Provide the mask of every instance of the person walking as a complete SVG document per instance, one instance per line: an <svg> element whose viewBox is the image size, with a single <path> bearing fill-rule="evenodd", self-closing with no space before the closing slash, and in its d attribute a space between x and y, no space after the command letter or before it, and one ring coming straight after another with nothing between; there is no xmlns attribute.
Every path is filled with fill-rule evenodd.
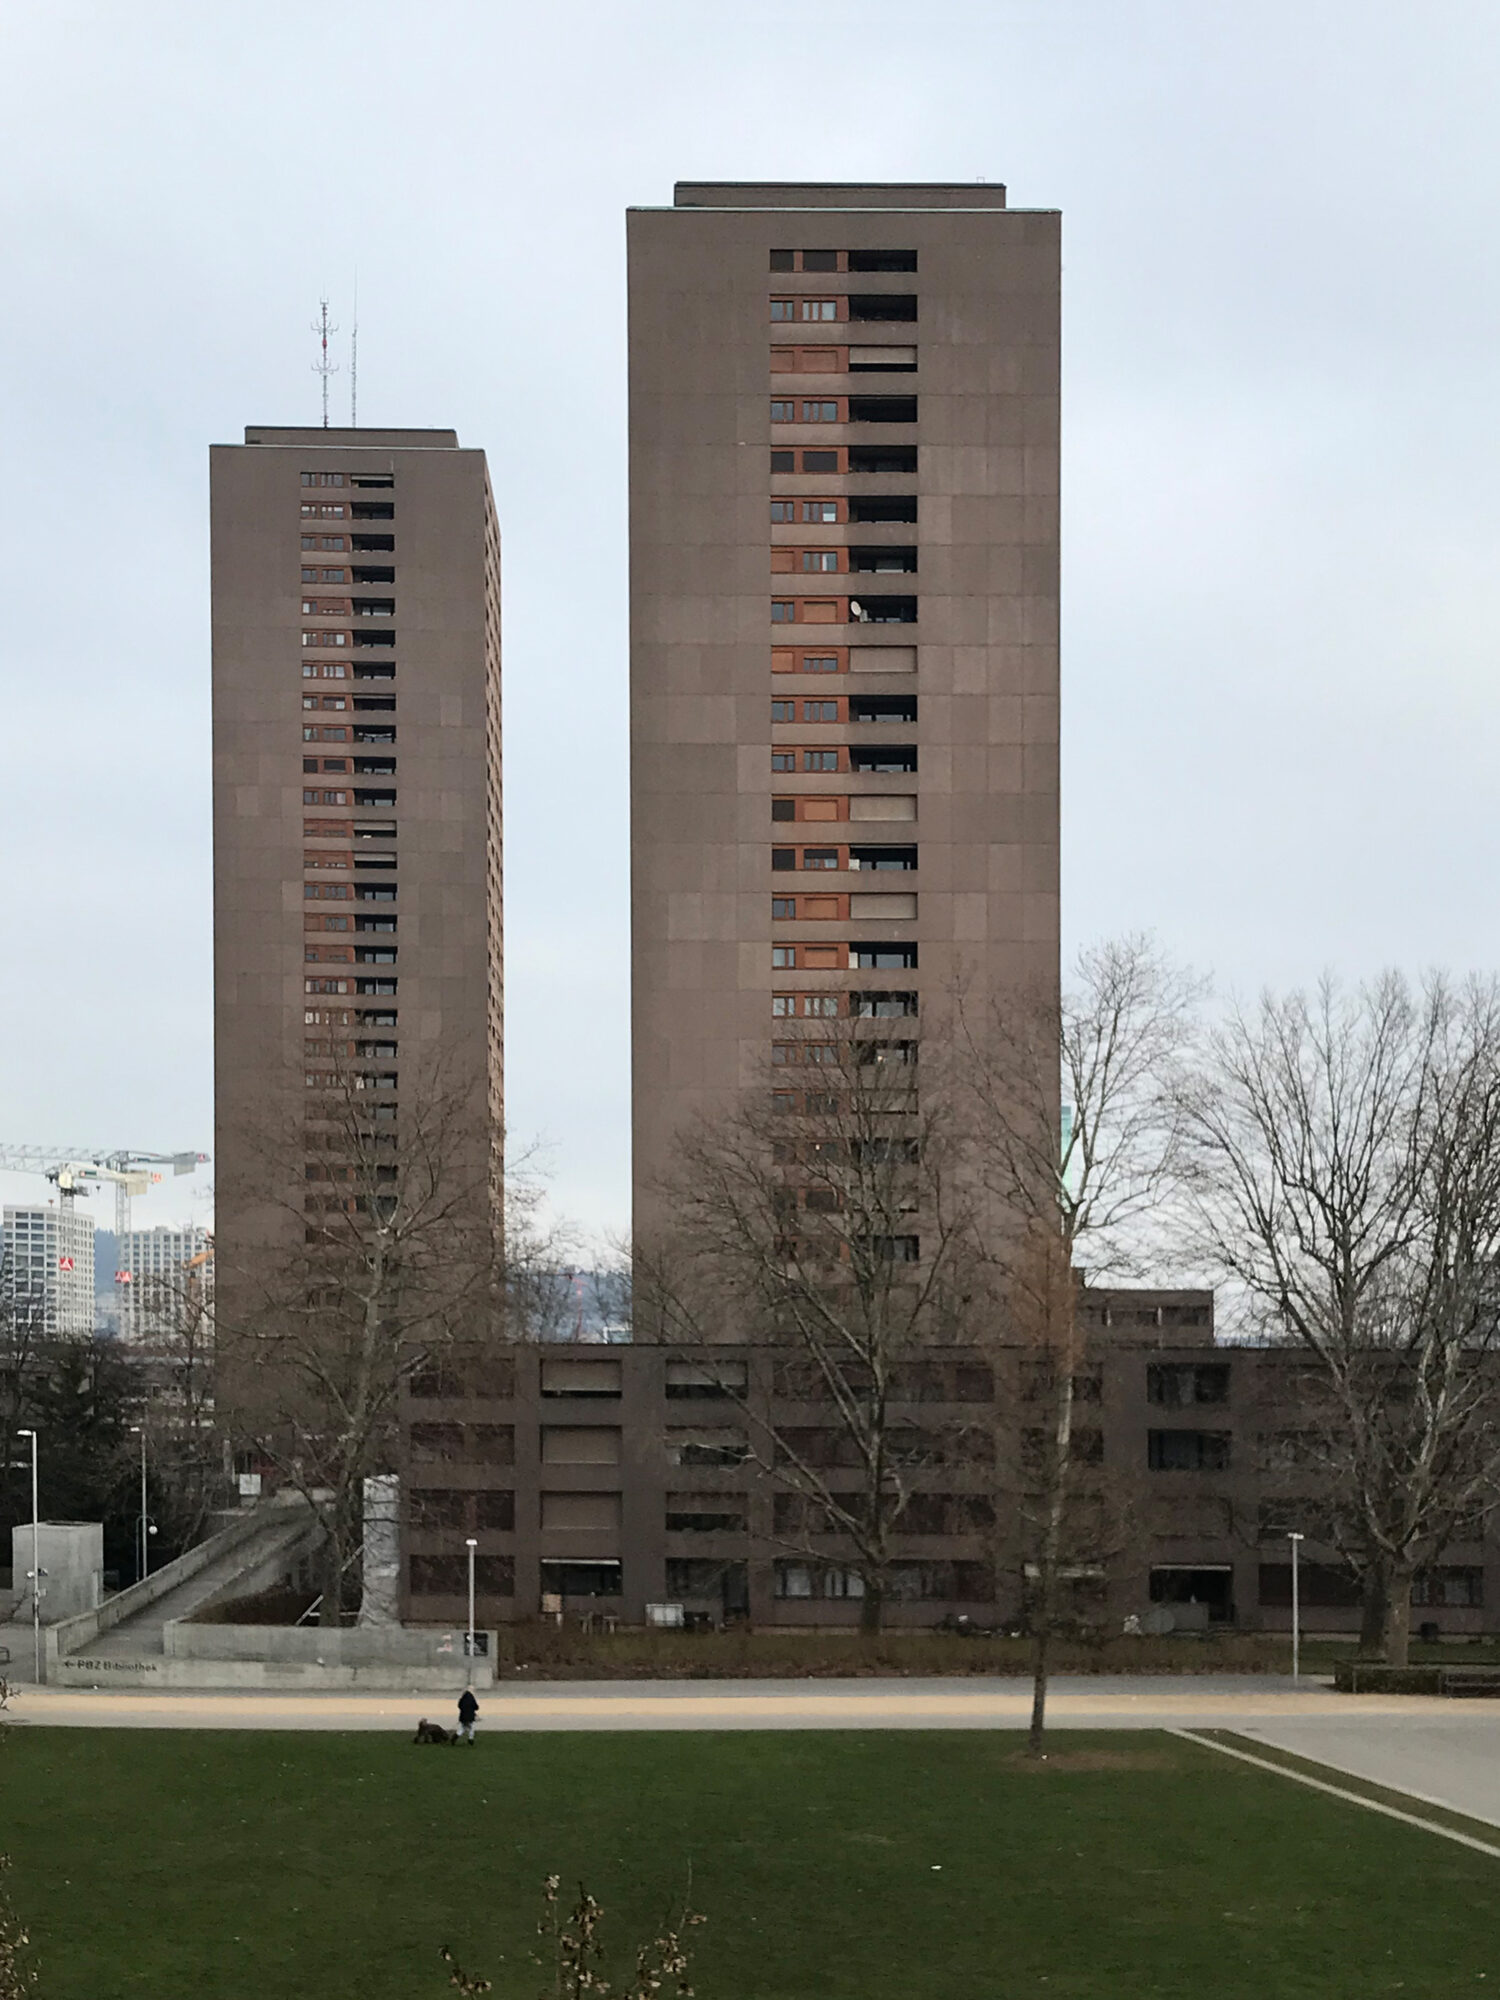
<svg viewBox="0 0 1500 2000"><path fill-rule="evenodd" d="M475 1722L478 1714L479 1704L471 1688L466 1688L459 1698L457 1703L460 1727L459 1733L471 1746L474 1741Z"/></svg>

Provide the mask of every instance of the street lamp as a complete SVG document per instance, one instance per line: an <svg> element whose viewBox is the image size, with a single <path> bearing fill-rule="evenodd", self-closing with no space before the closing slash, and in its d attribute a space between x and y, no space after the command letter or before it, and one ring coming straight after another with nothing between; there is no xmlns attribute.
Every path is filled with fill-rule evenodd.
<svg viewBox="0 0 1500 2000"><path fill-rule="evenodd" d="M471 1661L475 1653L475 1568L477 1541L475 1537L467 1537L466 1544L468 1555L468 1625L466 1643L466 1655Z"/></svg>
<svg viewBox="0 0 1500 2000"><path fill-rule="evenodd" d="M147 1439L145 1425L130 1427L132 1433L140 1436L140 1514L139 1537L139 1580L144 1581L148 1572L148 1506L147 1483Z"/></svg>
<svg viewBox="0 0 1500 2000"><path fill-rule="evenodd" d="M39 1558L39 1494L38 1471L38 1432L33 1428L18 1430L17 1434L31 1439L32 1477L33 1552L31 1573L34 1640L34 1673L36 1682L40 1685L42 1679L40 1621L41 1568Z"/></svg>
<svg viewBox="0 0 1500 2000"><path fill-rule="evenodd" d="M1299 1546L1305 1538L1303 1532L1289 1531L1288 1536L1291 1552L1291 1616L1292 1638L1292 1678L1299 1679L1300 1609L1299 1584Z"/></svg>

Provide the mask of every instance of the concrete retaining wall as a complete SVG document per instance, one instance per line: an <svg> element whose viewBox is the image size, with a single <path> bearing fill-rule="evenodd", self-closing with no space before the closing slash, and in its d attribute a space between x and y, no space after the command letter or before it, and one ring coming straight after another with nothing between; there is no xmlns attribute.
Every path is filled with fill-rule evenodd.
<svg viewBox="0 0 1500 2000"><path fill-rule="evenodd" d="M163 1627L164 1655L168 1660L302 1666L313 1665L352 1670L426 1668L464 1673L463 1631L404 1630L400 1627L323 1629L314 1625L292 1626L232 1625L173 1620ZM487 1654L473 1659L474 1684L492 1684L498 1637L490 1634Z"/></svg>
<svg viewBox="0 0 1500 2000"><path fill-rule="evenodd" d="M489 1660L465 1661L460 1653L448 1664L409 1665L375 1664L358 1666L245 1659L231 1660L154 1657L123 1659L90 1658L87 1652L62 1659L49 1674L50 1685L77 1687L319 1691L356 1688L374 1691L456 1695L466 1684L482 1689L492 1684L492 1669Z"/></svg>

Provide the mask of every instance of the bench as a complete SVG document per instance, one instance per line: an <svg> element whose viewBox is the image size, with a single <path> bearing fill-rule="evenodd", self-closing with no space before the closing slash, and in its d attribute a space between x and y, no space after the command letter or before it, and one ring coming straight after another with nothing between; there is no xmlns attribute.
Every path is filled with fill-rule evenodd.
<svg viewBox="0 0 1500 2000"><path fill-rule="evenodd" d="M1467 1668L1443 1668L1440 1673L1440 1690L1445 1697L1500 1697L1500 1667L1471 1667Z"/></svg>

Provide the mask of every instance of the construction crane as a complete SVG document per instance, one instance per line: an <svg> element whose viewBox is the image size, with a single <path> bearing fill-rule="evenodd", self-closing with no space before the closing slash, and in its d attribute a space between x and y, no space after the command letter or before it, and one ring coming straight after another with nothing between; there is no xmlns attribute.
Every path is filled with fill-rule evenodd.
<svg viewBox="0 0 1500 2000"><path fill-rule="evenodd" d="M108 1150L85 1147L0 1146L0 1170L40 1174L56 1185L65 1205L71 1206L76 1194L87 1194L92 1186L112 1184L115 1191L115 1230L122 1240L131 1228L131 1200L162 1181L168 1168L174 1177L192 1173L210 1157L202 1152L163 1154L127 1148Z"/></svg>

